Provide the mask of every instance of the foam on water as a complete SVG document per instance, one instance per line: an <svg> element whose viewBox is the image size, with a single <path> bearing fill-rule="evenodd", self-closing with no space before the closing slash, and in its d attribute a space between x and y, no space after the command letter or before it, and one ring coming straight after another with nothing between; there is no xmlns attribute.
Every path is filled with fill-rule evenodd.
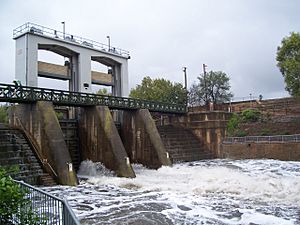
<svg viewBox="0 0 300 225"><path fill-rule="evenodd" d="M134 179L116 177L113 173L104 168L102 164L87 161L83 162L78 175L86 177L78 187L67 187L49 188L48 190L54 194L67 196L76 213L84 224L222 224L295 224L300 223L299 215L300 205L300 162L285 162L273 160L241 160L237 161L223 160L208 160L191 163L178 164L171 167L163 167L157 170L147 169L140 165L133 165L136 175Z"/></svg>

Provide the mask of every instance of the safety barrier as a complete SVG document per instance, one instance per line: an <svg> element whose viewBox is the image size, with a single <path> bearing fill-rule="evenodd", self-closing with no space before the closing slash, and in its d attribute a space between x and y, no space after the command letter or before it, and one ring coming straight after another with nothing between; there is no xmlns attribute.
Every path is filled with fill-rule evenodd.
<svg viewBox="0 0 300 225"><path fill-rule="evenodd" d="M69 34L49 28L36 24L28 22L18 27L13 30L13 38L15 39L22 35L26 33L29 33L42 36L45 36L49 38L53 38L58 39L69 42L73 44L76 44L81 45L85 47L92 48L102 51L121 56L127 58L129 58L129 51L118 48L108 45L101 43L88 39L82 37Z"/></svg>
<svg viewBox="0 0 300 225"><path fill-rule="evenodd" d="M80 225L79 221L72 210L68 203L65 199L61 199L46 192L21 181L14 181L20 184L21 189L26 191L25 197L29 200L31 204L25 206L27 209L22 208L22 210L26 212L26 210L32 210L39 219L40 217L43 224L64 225ZM17 222L19 221L14 221Z"/></svg>
<svg viewBox="0 0 300 225"><path fill-rule="evenodd" d="M281 142L279 143L288 142L300 142L300 134L297 134L293 135L284 135L266 136L254 136L236 137L228 137L223 140L224 145L225 144L240 143L272 143Z"/></svg>

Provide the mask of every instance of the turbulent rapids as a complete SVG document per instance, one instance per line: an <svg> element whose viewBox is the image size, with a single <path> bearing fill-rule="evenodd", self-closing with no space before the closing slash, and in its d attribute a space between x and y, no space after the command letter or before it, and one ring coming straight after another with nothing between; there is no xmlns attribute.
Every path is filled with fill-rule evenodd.
<svg viewBox="0 0 300 225"><path fill-rule="evenodd" d="M76 187L57 186L59 187L44 188L53 194L66 198L79 218L82 224L220 224L293 224L300 224L300 162L286 162L274 160L207 160L188 163L177 164L172 167L163 167L157 170L147 169L140 165L133 165L137 176L135 179L121 178L116 177L113 173L107 170L99 163L93 163L87 160L81 164L79 175L81 179L80 185Z"/></svg>

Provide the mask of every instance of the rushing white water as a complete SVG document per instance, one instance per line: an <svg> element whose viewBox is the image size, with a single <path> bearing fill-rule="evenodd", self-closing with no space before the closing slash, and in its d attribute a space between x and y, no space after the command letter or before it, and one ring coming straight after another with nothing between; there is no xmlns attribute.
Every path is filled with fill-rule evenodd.
<svg viewBox="0 0 300 225"><path fill-rule="evenodd" d="M83 162L80 168L79 176L84 178L77 187L67 187L63 186L47 188L48 192L67 198L82 224L248 224L300 224L300 162L286 162L274 160L206 160L197 162L177 164L172 167L163 167L157 170L146 169L140 165L133 165L137 177L133 179L116 177L113 173L105 169L101 164L88 161Z"/></svg>

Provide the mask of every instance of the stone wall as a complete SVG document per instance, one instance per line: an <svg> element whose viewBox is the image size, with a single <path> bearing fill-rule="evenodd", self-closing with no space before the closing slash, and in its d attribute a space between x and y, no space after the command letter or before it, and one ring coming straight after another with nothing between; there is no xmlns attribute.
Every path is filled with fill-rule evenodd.
<svg viewBox="0 0 300 225"><path fill-rule="evenodd" d="M223 144L221 146L221 151L220 158L241 159L261 159L265 158L270 159L284 160L295 161L300 161L300 142L292 142L294 143L288 142L290 143L245 143Z"/></svg>

